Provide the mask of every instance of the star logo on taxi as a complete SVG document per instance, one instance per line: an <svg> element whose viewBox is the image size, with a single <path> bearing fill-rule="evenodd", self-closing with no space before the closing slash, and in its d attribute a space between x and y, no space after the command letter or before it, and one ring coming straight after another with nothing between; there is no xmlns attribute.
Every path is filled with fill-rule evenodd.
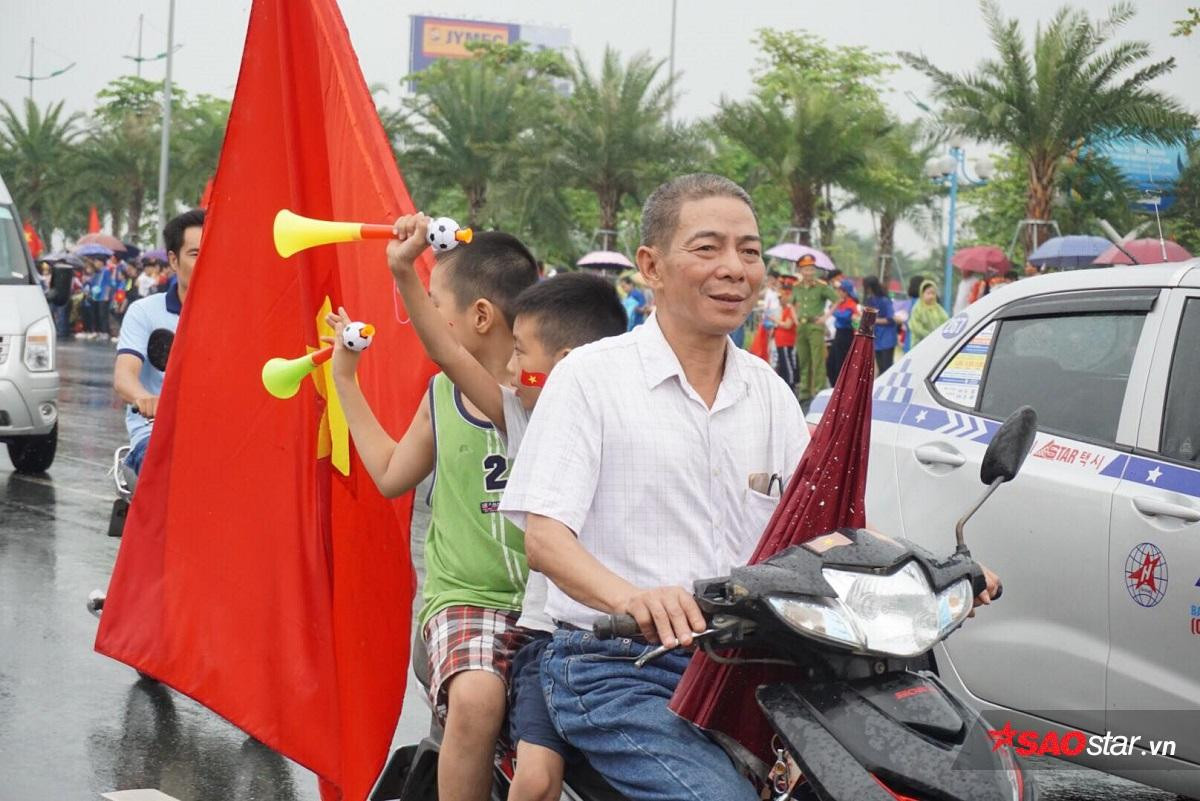
<svg viewBox="0 0 1200 801"><path fill-rule="evenodd" d="M1162 474L1161 469L1156 465L1152 470L1148 471L1148 474L1145 481L1148 483L1156 484L1158 479Z"/></svg>
<svg viewBox="0 0 1200 801"><path fill-rule="evenodd" d="M1155 556L1148 552L1143 555L1143 561L1137 569L1129 573L1128 578L1134 582L1133 589L1135 591L1144 587L1148 588L1151 593L1157 593L1158 591L1155 579L1155 571L1161 560L1161 555Z"/></svg>

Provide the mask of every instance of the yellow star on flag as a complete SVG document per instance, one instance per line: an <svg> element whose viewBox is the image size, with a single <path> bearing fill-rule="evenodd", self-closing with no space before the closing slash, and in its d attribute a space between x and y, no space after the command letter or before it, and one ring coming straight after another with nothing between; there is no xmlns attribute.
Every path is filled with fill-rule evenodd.
<svg viewBox="0 0 1200 801"><path fill-rule="evenodd" d="M332 360L328 360L311 373L318 395L325 399L326 403L320 422L318 433L317 459L329 457L334 468L348 477L350 468L348 426L332 375ZM326 316L332 312L331 301L327 296L316 317L317 336L334 336L334 329L326 323ZM317 348L307 347L308 352L314 352Z"/></svg>

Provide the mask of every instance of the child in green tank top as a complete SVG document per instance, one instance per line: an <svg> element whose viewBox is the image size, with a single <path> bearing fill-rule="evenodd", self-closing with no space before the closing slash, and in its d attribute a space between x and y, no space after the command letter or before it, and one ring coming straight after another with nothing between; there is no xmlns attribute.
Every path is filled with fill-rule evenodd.
<svg viewBox="0 0 1200 801"><path fill-rule="evenodd" d="M334 336L333 376L353 441L365 468L385 497L402 496L435 470L431 495L432 519L425 546L426 571L419 619L430 660L430 697L446 728L439 757L438 792L442 801L482 801L490 795L492 752L504 718L508 674L513 654L522 641L516 630L527 572L522 534L496 510L509 471L504 446L492 423L468 402L444 374L435 376L407 431L397 443L376 420L354 378L359 354L344 348ZM519 293L539 279L535 260L517 238L500 232L483 232L469 244L442 256L431 276L429 296L463 348L499 383L512 383L507 370L513 347L511 307ZM389 265L412 264L427 246L409 217L400 219L388 248Z"/></svg>
<svg viewBox="0 0 1200 801"><path fill-rule="evenodd" d="M517 381L515 388L499 380L457 340L426 291L410 262L392 262L393 272L413 327L429 355L445 372L435 380L431 394L439 446L439 471L444 444L441 420L463 418L461 396L470 400L496 427L487 429L503 439L509 467L519 457L520 444L541 391L554 367L576 347L625 332L627 317L612 282L588 273L565 273L540 282L522 292L512 307L514 345L510 372ZM547 710L538 667L555 625L545 614L546 578L530 572L515 640L524 643L514 658L509 683L509 733L516 750L516 765L508 793L509 801L539 801L560 796L565 765L574 751L556 732ZM509 566L497 560L490 565L496 579L487 585L489 591L501 586ZM459 504L457 514L473 514L473 495ZM428 219L418 216L414 236L423 239ZM343 313L329 321L338 331L351 321ZM481 454L471 453L462 458L478 460Z"/></svg>

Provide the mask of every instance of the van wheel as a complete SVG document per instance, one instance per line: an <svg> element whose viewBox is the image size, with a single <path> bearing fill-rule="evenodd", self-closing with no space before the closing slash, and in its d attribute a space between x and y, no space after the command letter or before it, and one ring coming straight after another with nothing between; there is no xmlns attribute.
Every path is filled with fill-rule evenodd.
<svg viewBox="0 0 1200 801"><path fill-rule="evenodd" d="M8 441L7 446L9 456L15 470L19 473L31 474L44 472L52 465L56 453L58 434L58 424L56 423L48 434L15 438Z"/></svg>

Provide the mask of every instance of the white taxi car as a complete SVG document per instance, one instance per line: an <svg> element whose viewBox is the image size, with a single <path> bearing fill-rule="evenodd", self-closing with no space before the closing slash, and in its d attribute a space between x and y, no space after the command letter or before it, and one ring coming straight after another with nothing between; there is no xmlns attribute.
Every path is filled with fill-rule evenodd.
<svg viewBox="0 0 1200 801"><path fill-rule="evenodd" d="M952 318L875 381L867 502L867 525L899 534L942 553L953 543L955 523L979 494L979 461L1000 420L1025 403L1039 413L1039 435L1019 477L1000 491L967 526L966 539L974 554L1004 577L1005 595L937 651L939 672L996 723L1047 731L1047 727L1173 741L1171 757L1165 746L1120 759L1084 754L1078 760L1105 771L1200 799L1200 259L1178 264L1077 271L1027 279L1001 288ZM829 390L814 399L808 418L814 424L828 403Z"/></svg>

